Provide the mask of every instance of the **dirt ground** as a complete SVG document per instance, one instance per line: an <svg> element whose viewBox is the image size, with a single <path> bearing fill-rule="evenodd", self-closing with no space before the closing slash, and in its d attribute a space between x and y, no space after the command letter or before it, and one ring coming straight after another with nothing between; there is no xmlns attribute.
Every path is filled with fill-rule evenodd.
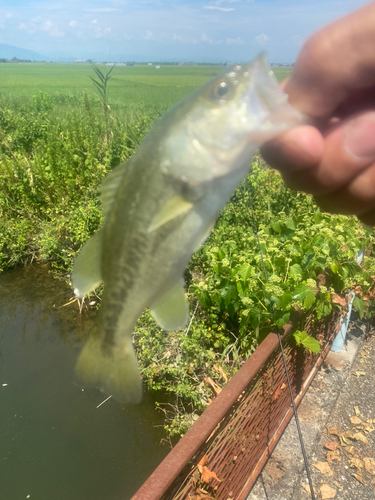
<svg viewBox="0 0 375 500"><path fill-rule="evenodd" d="M351 322L346 347L341 354L330 353L309 389L298 409L299 418L309 462L316 499L375 500L375 329L357 319ZM247 500L307 500L311 498L294 418L288 426L268 462L249 495Z"/></svg>

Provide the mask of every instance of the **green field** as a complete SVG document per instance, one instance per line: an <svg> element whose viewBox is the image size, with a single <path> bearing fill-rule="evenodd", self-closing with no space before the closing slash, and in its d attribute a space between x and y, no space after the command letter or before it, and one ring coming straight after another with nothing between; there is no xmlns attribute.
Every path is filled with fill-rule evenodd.
<svg viewBox="0 0 375 500"><path fill-rule="evenodd" d="M154 66L137 65L133 66L117 66L114 70L109 85L109 95L111 104L116 107L156 107L163 110L177 102L210 78L223 70L222 66L162 66L158 70ZM0 65L1 92L5 98L13 100L28 100L39 91L47 93L61 101L63 96L71 98L80 98L84 89L90 94L95 95L95 90L89 77L94 75L92 68L87 64L53 64L5 63ZM290 69L276 68L274 73L280 82L290 74ZM98 67L104 72L108 67L102 65Z"/></svg>

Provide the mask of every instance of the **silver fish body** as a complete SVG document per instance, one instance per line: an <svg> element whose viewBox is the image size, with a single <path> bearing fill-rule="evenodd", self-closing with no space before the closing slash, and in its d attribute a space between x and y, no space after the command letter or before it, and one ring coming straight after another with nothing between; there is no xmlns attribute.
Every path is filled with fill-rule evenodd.
<svg viewBox="0 0 375 500"><path fill-rule="evenodd" d="M102 182L102 203L105 220L102 228L85 244L74 266L72 276L77 296L82 297L103 281L105 286L98 321L77 362L77 372L85 385L95 386L123 402L137 402L141 399L142 389L131 339L135 323L145 308L150 308L154 318L163 329L174 330L184 327L188 319L189 311L183 287L182 275L192 255L207 237L220 211L249 169L252 155L262 142L303 121L303 117L287 103L287 98L281 91L266 62L264 55L260 55L252 63L238 66L213 79L174 107L154 126L131 159L118 167Z"/></svg>

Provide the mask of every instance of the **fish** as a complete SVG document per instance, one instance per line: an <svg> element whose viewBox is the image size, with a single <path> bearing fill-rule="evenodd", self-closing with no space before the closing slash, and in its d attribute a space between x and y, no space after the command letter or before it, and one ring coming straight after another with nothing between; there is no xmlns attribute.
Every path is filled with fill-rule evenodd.
<svg viewBox="0 0 375 500"><path fill-rule="evenodd" d="M103 282L104 287L101 305L96 323L77 360L76 373L85 386L95 387L122 403L139 403L142 396L142 385L132 341L132 334L137 321L145 309L149 308L154 319L163 330L180 330L188 323L189 307L184 288L183 275L191 257L207 238L221 210L243 178L248 174L252 157L261 144L286 130L303 122L304 117L288 103L288 97L281 90L267 62L266 54L262 53L251 62L228 68L192 93L166 113L152 128L131 158L118 166L103 180L100 190L104 221L102 226L83 246L73 266L72 280L76 296L82 298Z"/></svg>

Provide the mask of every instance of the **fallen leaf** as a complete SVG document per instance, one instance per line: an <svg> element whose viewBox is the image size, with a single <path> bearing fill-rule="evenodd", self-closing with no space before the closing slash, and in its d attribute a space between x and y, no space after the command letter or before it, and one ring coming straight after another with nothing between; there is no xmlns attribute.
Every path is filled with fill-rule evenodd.
<svg viewBox="0 0 375 500"><path fill-rule="evenodd" d="M362 428L363 431L367 433L375 432L374 431L375 429L373 425L365 424L364 424Z"/></svg>
<svg viewBox="0 0 375 500"><path fill-rule="evenodd" d="M339 428L335 426L334 426L330 428L328 426L327 429L329 433L329 434L334 435L340 436L342 434Z"/></svg>
<svg viewBox="0 0 375 500"><path fill-rule="evenodd" d="M340 491L344 491L342 490L344 489L341 484L334 480L332 480L332 482Z"/></svg>
<svg viewBox="0 0 375 500"><path fill-rule="evenodd" d="M339 443L338 443L334 441L332 442L331 442L324 444L324 448L325 448L331 451L335 451L336 449L340 447Z"/></svg>
<svg viewBox="0 0 375 500"><path fill-rule="evenodd" d="M368 444L368 440L367 439L361 432L358 432L352 435L352 439L363 442L364 444Z"/></svg>
<svg viewBox="0 0 375 500"><path fill-rule="evenodd" d="M326 458L328 462L335 460L336 461L341 461L341 459L339 450L334 450L336 451L329 451Z"/></svg>
<svg viewBox="0 0 375 500"><path fill-rule="evenodd" d="M343 433L342 434L340 437L346 438L348 439L352 439L353 433L354 432L350 429L348 430L347 430Z"/></svg>
<svg viewBox="0 0 375 500"><path fill-rule="evenodd" d="M311 464L323 474L328 474L329 477L333 476L333 472L330 466L327 462L318 462L314 464Z"/></svg>
<svg viewBox="0 0 375 500"><path fill-rule="evenodd" d="M349 466L353 468L354 467L358 469L359 471L362 467L363 469L363 463L360 459L356 458L351 458L349 462Z"/></svg>
<svg viewBox="0 0 375 500"><path fill-rule="evenodd" d="M370 473L371 475L375 475L375 459L374 459L370 457L365 457L363 460L366 471Z"/></svg>
<svg viewBox="0 0 375 500"><path fill-rule="evenodd" d="M284 390L286 388L286 384L284 382L281 386L281 390Z"/></svg>
<svg viewBox="0 0 375 500"><path fill-rule="evenodd" d="M351 445L352 441L347 437L343 436L341 436L339 437L341 446L346 447L347 445Z"/></svg>
<svg viewBox="0 0 375 500"><path fill-rule="evenodd" d="M195 469L195 470L192 475L192 481L194 486L196 486L196 485L200 478L200 473L198 469Z"/></svg>
<svg viewBox="0 0 375 500"><path fill-rule="evenodd" d="M362 420L360 419L356 416L352 416L351 418L350 416L350 420L352 424L357 425L363 424Z"/></svg>
<svg viewBox="0 0 375 500"><path fill-rule="evenodd" d="M328 485L327 484L323 484L320 488L321 496L322 496L322 500L334 498L336 495L336 490Z"/></svg>
<svg viewBox="0 0 375 500"><path fill-rule="evenodd" d="M358 406L354 406L354 409L355 413L357 416L361 414L360 413Z"/></svg>
<svg viewBox="0 0 375 500"><path fill-rule="evenodd" d="M193 496L194 497L189 497L193 500L207 500L212 499L212 496L206 491L200 488L197 488Z"/></svg>
<svg viewBox="0 0 375 500"><path fill-rule="evenodd" d="M311 498L311 492L309 484L302 484L301 486L304 488ZM313 487L314 493L316 497L317 492L315 488Z"/></svg>
<svg viewBox="0 0 375 500"><path fill-rule="evenodd" d="M214 472L209 469L205 466L202 467L202 470L200 470L200 466L198 467L201 473L201 478L202 482L209 483L211 479L214 479L220 482L222 482L221 481Z"/></svg>
<svg viewBox="0 0 375 500"><path fill-rule="evenodd" d="M206 465L208 463L209 459L207 455L203 455L203 456L197 465L199 469L200 465L202 467Z"/></svg>
<svg viewBox="0 0 375 500"><path fill-rule="evenodd" d="M332 293L331 299L333 303L341 305L343 308L347 308L347 302L345 298L339 296L338 294L334 293L333 295Z"/></svg>
<svg viewBox="0 0 375 500"><path fill-rule="evenodd" d="M226 383L227 381L228 383L228 378L225 372L221 366L214 364L213 367L216 372L219 373Z"/></svg>
<svg viewBox="0 0 375 500"><path fill-rule="evenodd" d="M204 380L205 383L211 387L216 395L217 395L222 391L221 387L212 380L211 377L205 377Z"/></svg>
<svg viewBox="0 0 375 500"><path fill-rule="evenodd" d="M281 393L281 387L278 387L275 391L274 396L273 394L273 399L276 400L277 400Z"/></svg>
<svg viewBox="0 0 375 500"><path fill-rule="evenodd" d="M355 371L357 372L353 372L353 376L354 375L358 377L367 375L366 374L366 373L362 371Z"/></svg>
<svg viewBox="0 0 375 500"><path fill-rule="evenodd" d="M352 476L356 478L361 484L365 485L363 477L361 474L352 474Z"/></svg>

